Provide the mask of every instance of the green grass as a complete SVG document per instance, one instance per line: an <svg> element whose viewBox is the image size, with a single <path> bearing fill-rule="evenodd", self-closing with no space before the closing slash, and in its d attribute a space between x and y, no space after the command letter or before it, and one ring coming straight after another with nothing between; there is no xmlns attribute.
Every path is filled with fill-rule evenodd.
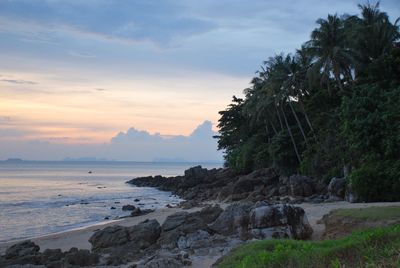
<svg viewBox="0 0 400 268"><path fill-rule="evenodd" d="M344 238L335 240L313 241L281 240L266 240L247 243L235 249L219 263L218 268L236 268L281 267L302 267L307 268L311 267L320 268L331 267L335 268L348 267L400 267L400 225L396 225L388 227L372 229L360 232L356 232Z"/></svg>
<svg viewBox="0 0 400 268"><path fill-rule="evenodd" d="M334 214L338 216L344 217L348 217L356 219L369 220L389 220L400 219L400 206L389 206L385 207L374 207L358 209L338 209L333 211Z"/></svg>

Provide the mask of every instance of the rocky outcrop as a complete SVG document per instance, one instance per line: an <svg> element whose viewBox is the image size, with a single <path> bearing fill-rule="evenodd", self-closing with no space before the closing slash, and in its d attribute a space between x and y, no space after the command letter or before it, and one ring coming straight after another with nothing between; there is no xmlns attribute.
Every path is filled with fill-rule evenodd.
<svg viewBox="0 0 400 268"><path fill-rule="evenodd" d="M178 212L167 217L164 223L160 226L156 220L149 220L132 227L108 227L95 233L90 239L94 252L105 254L106 258L104 264L118 264L130 262L137 262L137 267L180 267L190 264L190 255L203 256L218 255L229 250L233 247L250 239L283 238L306 239L311 236L312 230L308 222L303 209L289 205L277 204L270 204L266 202L259 202L255 204L250 202L233 203L224 210L217 205L205 207L201 210L196 212Z"/></svg>
<svg viewBox="0 0 400 268"><path fill-rule="evenodd" d="M69 251L63 252L59 249L47 249L41 254L39 246L28 240L16 244L7 249L5 255L0 258L0 267L4 267L16 265L37 265L51 268L66 267L75 267L92 266L97 264L99 260L98 254L90 252L89 250L79 250L76 248L71 248Z"/></svg>
<svg viewBox="0 0 400 268"><path fill-rule="evenodd" d="M288 177L280 175L276 169L272 168L263 168L246 175L238 175L226 168L206 170L200 166L196 166L185 171L185 176L169 177L156 176L154 177L146 177L136 178L127 182L139 186L145 186L156 187L162 190L170 191L177 195L192 202L201 202L207 200L217 200L227 202L241 201L242 200L255 202L268 199L278 202L282 201L295 203L304 201L317 202L323 202L329 198L326 190L327 186L310 177L298 175Z"/></svg>

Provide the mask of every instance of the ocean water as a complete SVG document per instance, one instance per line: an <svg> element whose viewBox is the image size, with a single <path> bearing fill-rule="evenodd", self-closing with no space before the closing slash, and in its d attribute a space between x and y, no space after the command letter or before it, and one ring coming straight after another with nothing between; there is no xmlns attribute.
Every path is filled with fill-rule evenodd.
<svg viewBox="0 0 400 268"><path fill-rule="evenodd" d="M107 221L104 217L109 217L110 220L130 214L122 211L122 205L131 204L144 208L156 208L163 207L167 204L179 204L179 198L168 192L164 192L153 188L144 187L140 188L124 183L130 179L141 176L155 175L174 176L183 174L184 170L198 163L149 163L127 162L27 162L0 162L0 242L22 239L54 233ZM222 166L219 164L202 164L203 167L212 168ZM134 199L141 199L135 203Z"/></svg>

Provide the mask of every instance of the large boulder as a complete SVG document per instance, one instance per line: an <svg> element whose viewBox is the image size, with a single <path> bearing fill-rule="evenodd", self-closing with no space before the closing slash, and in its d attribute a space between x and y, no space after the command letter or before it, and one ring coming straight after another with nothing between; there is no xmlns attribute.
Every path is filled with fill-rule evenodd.
<svg viewBox="0 0 400 268"><path fill-rule="evenodd" d="M130 242L134 242L131 246L137 249L142 249L154 244L160 235L161 231L161 228L159 224L156 220L147 220L131 227L112 226L96 232L90 237L89 241L92 245L93 250L106 249L106 248L117 247L126 244Z"/></svg>
<svg viewBox="0 0 400 268"><path fill-rule="evenodd" d="M262 239L269 238L285 238L306 239L310 237L312 233L312 230L308 222L307 218L303 209L298 207L280 204L275 205L271 205L265 202L258 202L250 212L250 222L249 227L254 238Z"/></svg>
<svg viewBox="0 0 400 268"><path fill-rule="evenodd" d="M247 229L249 221L249 212L251 208L252 204L243 202L244 203L235 203L227 207L218 217L214 222L209 225L209 228L215 232L227 236L237 234L242 235Z"/></svg>
<svg viewBox="0 0 400 268"><path fill-rule="evenodd" d="M308 197L314 194L315 192L315 181L311 178L306 176L298 175L291 175L289 179L290 194L293 196L300 197Z"/></svg>
<svg viewBox="0 0 400 268"><path fill-rule="evenodd" d="M133 241L138 248L143 249L148 247L155 243L159 237L161 233L161 227L157 220L152 219L154 220L147 220L137 225L130 227L127 228L127 229L129 236L130 241Z"/></svg>
<svg viewBox="0 0 400 268"><path fill-rule="evenodd" d="M328 193L331 199L332 198L336 198L343 199L345 198L346 188L347 181L346 178L339 178L333 177L335 178L332 178L328 186Z"/></svg>
<svg viewBox="0 0 400 268"><path fill-rule="evenodd" d="M206 168L202 168L202 166L198 165L200 166L197 166L190 168L189 169L184 171L185 178L186 177L194 178L198 179L203 178L207 176L208 176L208 170Z"/></svg>
<svg viewBox="0 0 400 268"><path fill-rule="evenodd" d="M33 242L29 240L27 240L13 245L6 250L5 254L5 258L8 259L18 258L27 256L31 256L38 255L40 250L40 247Z"/></svg>
<svg viewBox="0 0 400 268"><path fill-rule="evenodd" d="M118 226L110 226L96 232L90 237L89 241L92 245L92 249L94 250L103 248L107 248L115 246L117 246L125 244L130 241L128 230L126 227Z"/></svg>

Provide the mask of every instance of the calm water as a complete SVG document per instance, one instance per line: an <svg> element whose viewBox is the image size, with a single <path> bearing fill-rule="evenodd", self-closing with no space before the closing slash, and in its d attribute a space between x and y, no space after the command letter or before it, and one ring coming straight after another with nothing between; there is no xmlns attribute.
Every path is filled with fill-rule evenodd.
<svg viewBox="0 0 400 268"><path fill-rule="evenodd" d="M130 179L141 176L154 175L173 176L183 174L184 170L197 164L189 163L148 163L126 162L26 162L14 163L0 162L0 241L6 241L42 235L103 222L105 217L113 218L130 214L121 210L122 206L126 204L138 205L142 208L154 208L163 207L167 204L175 204L179 202L179 198L168 193L151 188L139 188L124 183ZM201 164L205 167L210 168L219 167L221 164ZM133 202L137 197L141 202ZM117 209L111 209L112 205ZM91 175L87 171L92 171Z"/></svg>

